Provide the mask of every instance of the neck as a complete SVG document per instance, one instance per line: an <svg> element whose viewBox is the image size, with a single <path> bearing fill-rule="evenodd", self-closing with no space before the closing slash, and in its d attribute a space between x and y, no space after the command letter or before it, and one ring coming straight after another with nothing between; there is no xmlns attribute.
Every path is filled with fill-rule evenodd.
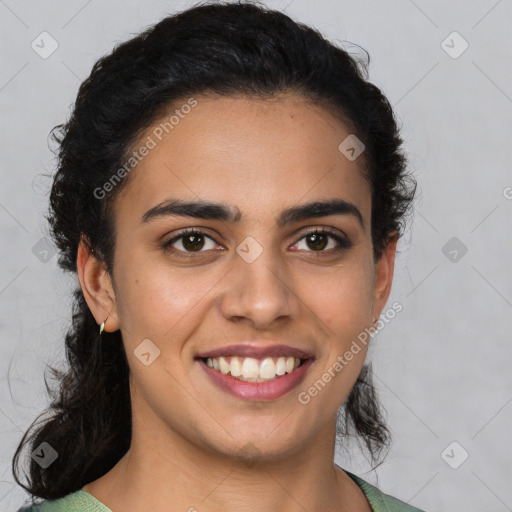
<svg viewBox="0 0 512 512"><path fill-rule="evenodd" d="M343 511L367 511L371 509L361 490L334 462L335 418L314 439L295 448L295 452L276 456L263 455L257 448L250 444L235 458L190 441L167 427L157 428L151 422L151 429L141 416L133 415L133 434L130 449L111 471L99 479L82 488L114 511L125 510L140 512L151 510L167 510L172 503L173 510L218 512L239 509L252 512L266 512L270 510L280 510L284 512L310 512L330 510Z"/></svg>

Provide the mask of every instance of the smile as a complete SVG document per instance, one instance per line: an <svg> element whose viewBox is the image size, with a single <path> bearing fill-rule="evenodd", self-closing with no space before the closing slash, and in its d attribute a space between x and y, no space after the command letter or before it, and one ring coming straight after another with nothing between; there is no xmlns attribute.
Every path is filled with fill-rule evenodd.
<svg viewBox="0 0 512 512"><path fill-rule="evenodd" d="M223 357L214 358L202 358L196 359L211 381L218 389L240 399L252 401L270 401L284 397L300 384L305 377L307 372L314 362L314 358L302 359L291 357L266 358L260 360L248 357ZM218 370L214 367L218 365ZM235 375L231 375L232 370Z"/></svg>
<svg viewBox="0 0 512 512"><path fill-rule="evenodd" d="M287 357L267 357L263 359L258 359L250 357L245 357L229 356L227 357L204 358L203 361L211 368L225 375L229 375L239 380L247 382L268 382L276 379L293 372L305 361L293 356Z"/></svg>

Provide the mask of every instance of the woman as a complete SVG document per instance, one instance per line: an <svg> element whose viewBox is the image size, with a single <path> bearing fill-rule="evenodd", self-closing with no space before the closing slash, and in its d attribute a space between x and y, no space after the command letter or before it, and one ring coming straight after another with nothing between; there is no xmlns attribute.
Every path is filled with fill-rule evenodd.
<svg viewBox="0 0 512 512"><path fill-rule="evenodd" d="M59 266L79 276L72 326L65 339L70 370L60 376L60 393L51 406L52 416L23 438L12 462L17 483L44 502L27 509L33 511L263 510L418 511L333 463L337 429L344 441L353 433L363 439L374 463L390 440L372 382L370 365L364 365L371 331L384 311L392 284L395 253L415 191L415 181L406 172L406 161L391 107L379 89L364 79L364 66L316 32L282 14L256 5L215 4L200 5L165 19L98 61L80 89L70 121L53 132L60 145L58 170L51 190L49 222L60 253ZM30 440L31 460L27 486L16 475L20 453Z"/></svg>

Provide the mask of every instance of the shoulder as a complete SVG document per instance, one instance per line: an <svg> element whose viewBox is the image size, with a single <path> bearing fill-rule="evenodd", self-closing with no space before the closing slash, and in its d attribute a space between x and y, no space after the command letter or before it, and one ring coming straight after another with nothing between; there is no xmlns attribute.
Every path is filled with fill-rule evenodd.
<svg viewBox="0 0 512 512"><path fill-rule="evenodd" d="M17 510L17 512L112 512L111 510L93 496L84 490L80 489L61 498L53 500L46 500L40 503L25 506Z"/></svg>
<svg viewBox="0 0 512 512"><path fill-rule="evenodd" d="M343 470L362 490L370 503L374 512L425 512L390 495L386 494L376 487L356 475L353 474L346 470Z"/></svg>

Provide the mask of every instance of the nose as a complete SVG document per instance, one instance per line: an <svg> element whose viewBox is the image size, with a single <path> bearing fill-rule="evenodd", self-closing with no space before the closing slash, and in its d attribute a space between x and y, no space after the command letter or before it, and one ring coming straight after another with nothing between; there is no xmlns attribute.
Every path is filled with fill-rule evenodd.
<svg viewBox="0 0 512 512"><path fill-rule="evenodd" d="M225 288L221 298L220 305L223 316L231 322L247 322L253 329L264 330L271 329L275 324L293 320L299 317L301 309L301 302L294 287L293 279L286 271L285 266L271 250L264 250L254 261L246 260L237 254L232 268L224 281Z"/></svg>

